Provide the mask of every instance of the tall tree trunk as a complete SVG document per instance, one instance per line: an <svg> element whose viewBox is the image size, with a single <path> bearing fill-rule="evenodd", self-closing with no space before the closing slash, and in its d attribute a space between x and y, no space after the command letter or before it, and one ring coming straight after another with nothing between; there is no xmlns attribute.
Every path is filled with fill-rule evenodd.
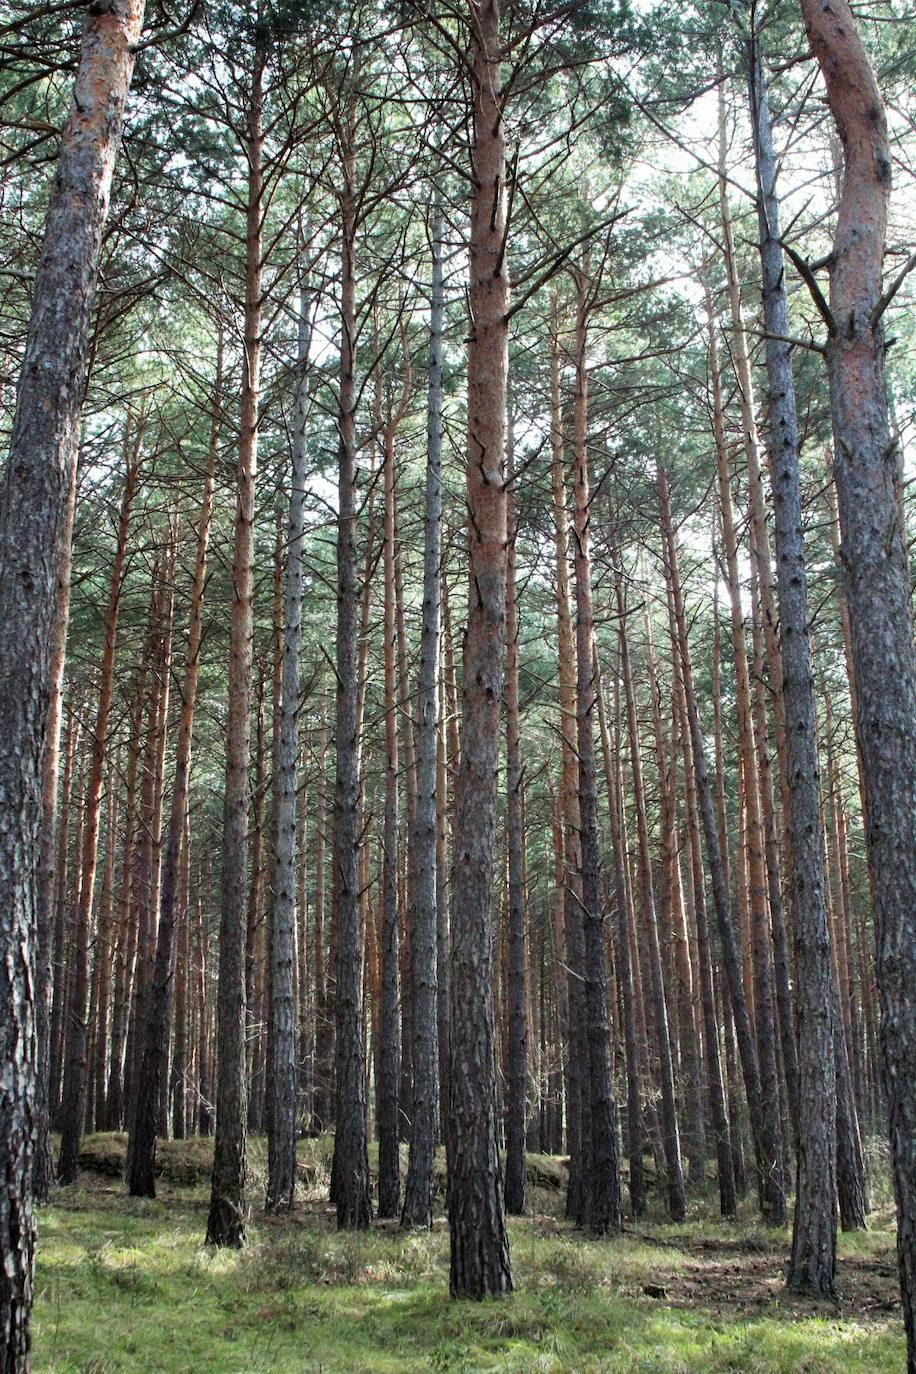
<svg viewBox="0 0 916 1374"><path fill-rule="evenodd" d="M76 1182L79 1148L84 1125L88 1087L88 1024L89 958L107 734L114 684L114 670L118 623L132 507L139 479L140 455L144 422L142 410L134 430L132 452L130 433L125 433L126 469L122 491L114 561L104 625L104 648L99 680L96 716L91 742L91 762L87 793L84 802L81 873L74 944L71 961L61 1126L62 1134L58 1165L59 1183L69 1185Z"/></svg>
<svg viewBox="0 0 916 1374"><path fill-rule="evenodd" d="M469 8L472 117L472 183L469 304L467 470L469 569L469 611L464 645L461 757L455 824L451 922L449 1122L447 1137L449 1177L450 1289L453 1296L478 1298L506 1293L512 1286L498 1149L493 1009L493 924L490 912L505 635L506 518L504 466L508 348L508 276L505 258L505 136L501 98L499 10L497 0L484 0Z"/></svg>
<svg viewBox="0 0 916 1374"><path fill-rule="evenodd" d="M0 1276L0 1363L5 1374L28 1371L33 1274L34 1228L30 1199L37 1058L34 992L36 950L33 935L41 805L42 762L51 680L51 649L58 574L74 450L85 382L89 322L114 163L120 140L122 116L143 19L143 0L112 0L104 9L87 13L71 109L62 136L58 169L49 204L43 248L35 278L28 338L0 504L0 689L0 796L4 797L0 838L0 964L3 980L0 1056L5 1067L0 1095L0 1249L5 1257Z"/></svg>
<svg viewBox="0 0 916 1374"><path fill-rule="evenodd" d="M752 720L750 684L738 569L737 539L734 526L716 333L709 301L709 355L723 540L731 606L732 645L734 658L740 746L747 822L746 856L751 923L750 947L753 955L755 1013L758 1063L763 1095L761 1106L763 1110L759 1185L763 1215L772 1225L783 1225L786 1207L781 1161L781 1140L771 965L771 942L758 771Z"/></svg>
<svg viewBox="0 0 916 1374"><path fill-rule="evenodd" d="M622 592L618 580L617 595L622 678L624 682L634 795L636 807L639 868L644 920L643 927L647 941L661 1084L668 1209L673 1220L682 1221L685 1216L684 1190L674 1084L674 1077L653 886L653 880L645 804L636 702L630 660Z"/></svg>
<svg viewBox="0 0 916 1374"><path fill-rule="evenodd" d="M506 711L506 791L508 891L507 951L506 1142L505 1188L506 1210L517 1216L525 1211L525 1145L528 1086L528 1031L529 1027L527 921L524 863L525 840L523 810L524 775L519 702L519 621L516 577L518 524L517 497L512 485L515 477L513 443L510 419L507 453L508 508L507 513L506 629L505 707Z"/></svg>
<svg viewBox="0 0 916 1374"><path fill-rule="evenodd" d="M266 1204L269 1211L292 1208L296 1169L296 1129L297 1073L294 965L296 923L295 877L296 859L300 667L305 570L303 560L306 512L308 391L311 295L303 287L299 301L298 371L292 445L283 636L277 781L275 785L276 845L270 936L270 960L267 1093L268 1171Z"/></svg>
<svg viewBox="0 0 916 1374"><path fill-rule="evenodd" d="M836 1157L832 974L825 896L816 721L808 619L807 578L801 507L798 430L790 353L788 313L776 186L777 171L762 58L756 34L748 41L749 83L758 194L758 231L762 276L768 391L770 468L774 495L774 525L784 699L789 820L793 861L799 1064L796 1195L792 1247L787 1284L792 1291L820 1296L833 1295L836 1252Z"/></svg>
<svg viewBox="0 0 916 1374"><path fill-rule="evenodd" d="M361 954L358 872L359 842L359 731L358 600L356 553L356 459L355 416L357 397L355 366L357 320L354 269L354 249L358 209L356 189L353 114L350 109L342 135L341 248L341 346L339 412L339 476L337 562L338 590L334 896L336 912L335 1066L336 1070L336 1126L332 1185L340 1229L365 1229L371 1218L366 1123L365 1052L362 1023Z"/></svg>
<svg viewBox="0 0 916 1374"><path fill-rule="evenodd" d="M219 437L219 411L222 377L223 347L221 330L217 348L214 406L203 489L197 522L195 563L190 602L188 636L169 823L160 894L155 961L143 1036L143 1050L129 1150L128 1188L131 1195L155 1197L155 1165L157 1128L163 1069L167 1054L175 962L176 930L183 915L178 906L181 859L188 807L194 722L203 627L202 618L213 495Z"/></svg>
<svg viewBox="0 0 916 1374"><path fill-rule="evenodd" d="M675 1054L675 1038L672 1034L672 1058L679 1060L687 1129L684 1133L691 1181L703 1183L705 1171L705 1152L700 1065L700 1038L693 1020L692 973L679 869L677 809L677 722L675 718L670 745L662 722L661 693L647 598L644 607L644 626L646 638L646 665L651 704L659 792L660 886L660 904L666 940L673 948L674 959L667 986L674 984L677 1012L671 1019L680 1025L679 1044Z"/></svg>
<svg viewBox="0 0 916 1374"><path fill-rule="evenodd" d="M562 828L564 865L561 880L562 927L567 981L563 1021L566 1038L566 1141L570 1159L566 1207L567 1218L580 1218L583 1171L583 1106L585 1087L584 985L582 980L584 961L584 936L581 903L580 821L576 733L576 654L570 598L567 500L560 372L561 362L557 303L554 296L551 305L550 372L551 400L551 471L556 580L559 730L561 737L560 815Z"/></svg>
<svg viewBox="0 0 916 1374"><path fill-rule="evenodd" d="M620 799L618 783L618 764L612 749L596 644L594 650L594 668L608 805L609 825L614 863L614 897L617 914L616 947L617 981L622 998L627 1090L627 1137L629 1161L628 1186L631 1212L634 1219L644 1216L646 1208L646 1184L643 1157L644 1131L640 1101L639 1052L628 922L625 867L626 863L620 827Z"/></svg>
<svg viewBox="0 0 916 1374"><path fill-rule="evenodd" d="M729 1042L729 1021L733 1027L743 1074L758 1173L760 1179L771 1179L779 1166L779 1158L767 1128L756 1048L742 977L741 956L734 922L729 905L728 886L721 842L720 822L724 820L724 811L716 807L709 778L694 686L683 597L675 594L673 598L697 793L704 834L710 878L729 996L729 1005L726 1011L726 1046ZM741 1134L734 1131L733 1160L741 1158L735 1147ZM768 1205L768 1197L764 1195L761 1202ZM736 1161L736 1189L738 1185L738 1170Z"/></svg>
<svg viewBox="0 0 916 1374"><path fill-rule="evenodd" d="M842 557L851 624L858 707L857 729L865 773L868 845L874 881L877 980L881 1005L881 1029L898 1218L898 1252L910 1370L916 1370L916 669L906 548L898 512L896 442L890 435L884 372L882 265L891 169L883 103L847 0L826 7L800 0L806 28L825 81L828 102L845 150L845 170L830 268L829 332L826 346L836 457L834 469L842 536Z"/></svg>
<svg viewBox="0 0 916 1374"><path fill-rule="evenodd" d="M263 81L266 53L258 41L254 52L245 144L248 165L245 270L244 351L237 468L237 483L229 635L229 677L217 1019L216 1133L206 1243L239 1247L245 1240L245 1197L247 1102L245 950L246 938L245 879L248 844L250 731L254 584L253 579L255 492L257 461L262 324L263 134L262 125Z"/></svg>
<svg viewBox="0 0 916 1374"><path fill-rule="evenodd" d="M607 964L604 901L599 848L594 716L597 697L593 657L594 626L589 539L591 494L588 446L588 317L594 290L586 249L576 274L577 296L575 351L574 440L574 557L576 624L576 713L580 811L582 914L585 950L585 1003L588 1055L587 1094L583 1094L583 1111L589 1110L590 1140L587 1217L591 1230L600 1235L619 1231L621 1223L620 1171L617 1140L617 1113L613 1090L608 1021Z"/></svg>
<svg viewBox="0 0 916 1374"><path fill-rule="evenodd" d="M31 1185L37 1203L47 1202L53 1178L53 1161L50 1138L51 1092L51 1006L55 935L55 885L59 840L57 816L60 739L63 708L63 685L69 615L72 568L72 539L76 500L78 454L73 448L68 495L61 538L60 564L57 577L49 672L50 690L42 771L42 810L36 896L36 933L37 951L36 984L37 1074L35 1112L35 1153ZM64 791L68 797L72 764L72 753L67 761ZM73 745L68 731L68 747Z"/></svg>
<svg viewBox="0 0 916 1374"><path fill-rule="evenodd" d="M175 1139L181 1140L187 1136L187 1087L192 1039L189 988L190 912L189 908L190 886L190 823L186 812L178 895L178 908L180 915L180 925L176 954L174 1024L174 1047L170 1081L170 1093L172 1101L172 1132Z"/></svg>
<svg viewBox="0 0 916 1374"><path fill-rule="evenodd" d="M384 607L385 799L384 803L382 897L380 940L379 1070L376 1088L379 1153L378 1178L378 1216L389 1219L398 1215L400 1198L398 1106L400 1061L398 860L399 854L399 759L397 705L397 635L395 593L395 507L396 473L395 430L390 421L383 426L384 466L384 532L383 537Z"/></svg>
<svg viewBox="0 0 916 1374"><path fill-rule="evenodd" d="M111 993L111 971L115 961L114 922L114 889L117 852L118 784L121 773L120 748L109 762L107 785L107 811L105 835L105 857L93 954L92 986L90 1000L90 1022L93 1028L89 1066L89 1088L86 1118L86 1130L104 1130L107 1055Z"/></svg>
<svg viewBox="0 0 916 1374"><path fill-rule="evenodd" d="M330 1085L332 1042L332 1031L326 972L325 897L325 871L327 804L326 768L327 732L323 712L318 729L316 795L314 881L315 886L313 934L314 943L315 1065L315 1083L312 1104L313 1130L319 1134L328 1127L330 1116Z"/></svg>
<svg viewBox="0 0 916 1374"><path fill-rule="evenodd" d="M441 800L443 825L445 797L439 797L439 754L444 738L439 708L440 684L440 590L442 531L442 361L444 328L443 219L438 199L433 207L431 227L432 273L428 371L427 446L424 529L424 562L417 735L417 809L410 842L415 872L411 921L413 1026L411 1138L401 1226L432 1226L433 1172L437 1121L436 1096L439 1087L440 1053L446 1056L438 982L440 921L444 922L444 895L439 889L439 805Z"/></svg>
<svg viewBox="0 0 916 1374"><path fill-rule="evenodd" d="M137 798L141 751L141 736L148 669L146 652L137 668L131 708L125 783L124 820L118 914L117 962L111 1034L111 1046L106 1103L106 1130L121 1130L124 1118L125 1059L131 1012L137 941L137 925L135 917L134 866L134 836L137 817Z"/></svg>
<svg viewBox="0 0 916 1374"><path fill-rule="evenodd" d="M719 1049L719 1033L701 851L696 776L689 727L687 688L692 689L692 673L686 636L681 640L679 628L684 619L683 595L667 473L659 466L656 477L664 547L663 562L670 595L671 632L674 655L674 702L680 726L685 775L685 797L697 939L709 1111L715 1140L721 1215L729 1217L736 1215L737 1196Z"/></svg>
<svg viewBox="0 0 916 1374"><path fill-rule="evenodd" d="M49 1125L57 1120L60 1104L60 1092L67 976L66 969L69 899L69 883L68 850L70 838L70 812L78 807L80 719L72 704L69 709L65 749L65 764L61 792L61 812L57 839L55 867L54 920L49 1063Z"/></svg>

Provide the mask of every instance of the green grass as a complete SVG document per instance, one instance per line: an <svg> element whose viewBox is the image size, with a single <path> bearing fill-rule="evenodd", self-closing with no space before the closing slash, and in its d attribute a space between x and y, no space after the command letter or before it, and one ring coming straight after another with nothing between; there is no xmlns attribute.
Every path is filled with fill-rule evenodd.
<svg viewBox="0 0 916 1374"><path fill-rule="evenodd" d="M232 1374L413 1374L420 1371L471 1371L528 1374L682 1374L686 1371L759 1374L898 1374L905 1361L899 1310L893 1310L892 1235L886 1211L866 1237L842 1238L838 1308L788 1302L778 1278L788 1238L745 1221L731 1227L697 1216L676 1228L653 1216L639 1231L608 1242L594 1242L574 1233L556 1218L557 1193L537 1191L534 1217L511 1221L511 1240L516 1292L505 1300L475 1304L448 1300L447 1232L441 1223L432 1234L404 1234L385 1226L361 1235L338 1235L321 1200L321 1179L316 1179L293 1215L279 1222L254 1212L247 1250L217 1253L201 1245L206 1211L206 1188L165 1184L157 1201L130 1200L117 1180L84 1175L79 1188L60 1193L40 1217L34 1367L37 1374L113 1374L117 1371ZM664 1299L645 1296L645 1284L665 1288ZM874 1272L884 1276L875 1302L870 1297Z"/></svg>

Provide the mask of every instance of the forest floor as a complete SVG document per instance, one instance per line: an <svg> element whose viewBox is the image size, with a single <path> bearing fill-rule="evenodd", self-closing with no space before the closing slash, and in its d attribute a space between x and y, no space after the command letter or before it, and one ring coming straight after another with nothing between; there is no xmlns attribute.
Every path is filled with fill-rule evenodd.
<svg viewBox="0 0 916 1374"><path fill-rule="evenodd" d="M156 1200L129 1199L116 1173L123 1158L124 1137L93 1137L87 1143L79 1186L58 1192L39 1218L34 1374L113 1374L117 1371L183 1374L418 1374L422 1371L459 1371L463 1374L727 1374L898 1374L906 1362L896 1275L892 1208L881 1189L869 1232L840 1237L836 1305L789 1299L782 1282L790 1234L759 1226L751 1212L732 1225L714 1219L715 1193L694 1201L685 1225L667 1224L658 1201L639 1225L610 1241L591 1241L562 1221L562 1165L549 1157L529 1156L530 1216L509 1220L515 1292L505 1300L479 1303L448 1301L448 1235L444 1220L430 1233L402 1233L394 1223L376 1223L367 1234L338 1234L326 1199L326 1142L302 1142L300 1199L291 1215L271 1219L255 1206L246 1250L214 1251L202 1245L208 1197L205 1179L209 1141L166 1145L159 1156L165 1170ZM250 1142L251 1202L263 1196L264 1142Z"/></svg>

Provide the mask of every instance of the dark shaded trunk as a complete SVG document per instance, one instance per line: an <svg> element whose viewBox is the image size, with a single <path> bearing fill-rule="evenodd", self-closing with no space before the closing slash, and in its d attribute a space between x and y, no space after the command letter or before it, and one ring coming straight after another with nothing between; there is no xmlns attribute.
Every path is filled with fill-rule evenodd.
<svg viewBox="0 0 916 1374"><path fill-rule="evenodd" d="M594 625L589 540L591 494L588 449L588 368L587 345L588 315L592 292L587 251L577 274L577 307L575 353L574 443L574 558L576 625L576 731L579 774L582 921L584 929L585 1012L588 1054L587 1090L582 1097L582 1112L588 1111L590 1121L586 1218L592 1231L599 1235L617 1232L622 1224L616 1102L614 1098L608 1020L607 959L604 900L599 847L594 721L597 694L593 658Z"/></svg>
<svg viewBox="0 0 916 1374"><path fill-rule="evenodd" d="M35 996L38 1051L35 1111L35 1153L31 1186L37 1203L47 1202L53 1178L53 1160L50 1138L51 1098L51 1021L55 942L55 882L58 871L58 848L67 841L65 820L61 836L58 832L57 817L60 738L63 709L63 684L71 590L73 525L76 501L77 453L74 448L71 465L69 490L61 540L60 567L58 571L49 668L50 690L42 771L42 811L36 897L36 938L37 956ZM68 730L64 785L65 806L68 806L72 772L72 733Z"/></svg>
<svg viewBox="0 0 916 1374"><path fill-rule="evenodd" d="M449 1177L450 1289L453 1297L483 1298L508 1292L512 1287L498 1147L493 1003L493 928L491 899L505 632L506 520L504 461L508 348L508 276L505 258L505 137L501 101L499 9L496 0L469 8L473 157L470 244L467 461L469 604L463 663L461 757L455 822L451 920L449 1109L447 1139Z"/></svg>
<svg viewBox="0 0 916 1374"><path fill-rule="evenodd" d="M29 331L0 503L0 790L4 802L0 837L0 967L3 981L0 1053L4 1068L0 1102L0 1253L0 1364L5 1374L28 1371L33 1274L34 1226L30 1201L37 1061L34 991L36 951L34 933L43 754L51 681L51 651L58 576L75 444L85 382L89 323L114 163L120 141L122 116L144 14L141 0L116 0L86 16L72 106L62 135L58 168L49 203L42 254L35 275Z"/></svg>
<svg viewBox="0 0 916 1374"><path fill-rule="evenodd" d="M439 826L444 824L445 796L440 794L440 753L444 785L444 736L439 708L440 686L440 591L442 528L442 360L444 321L442 213L437 203L433 210L431 228L432 278L428 373L427 451L425 499L423 591L417 732L417 809L410 841L415 871L411 921L413 1026L411 1137L401 1226L431 1227L432 1219L434 1153L437 1127L436 1094L440 1086L440 1057L447 1059L447 1003L439 986L439 970L447 956L444 899L440 877L445 855L439 853Z"/></svg>
<svg viewBox="0 0 916 1374"><path fill-rule="evenodd" d="M506 1209L510 1214L521 1215L525 1209L525 1148L528 1084L528 964L526 899L524 866L523 767L519 702L519 622L516 578L518 521L516 496L512 486L515 477L511 429L507 446L507 479L508 485L506 599L506 672L505 676L507 860L508 872L506 1049L506 1145L505 1190Z"/></svg>
<svg viewBox="0 0 916 1374"><path fill-rule="evenodd" d="M384 616L385 794L383 828L382 900L380 931L380 956L379 1047L376 1098L379 1149L378 1182L378 1217L391 1218L398 1215L400 1202L399 1129L398 1113L400 1058L399 961L400 948L398 879L399 875L399 759L397 709L397 635L395 593L395 511L396 465L394 425L390 422L384 426L384 532L383 536Z"/></svg>
<svg viewBox="0 0 916 1374"><path fill-rule="evenodd" d="M362 1021L362 967L359 900L359 744L358 599L356 541L356 460L355 415L357 400L355 365L357 319L354 270L354 250L357 210L353 119L350 111L343 134L341 212L341 338L339 420L338 536L337 540L336 753L334 869L336 964L335 1013L336 1127L331 1195L336 1204L338 1226L343 1229L365 1229L371 1219L366 1118L365 1051Z"/></svg>
<svg viewBox="0 0 916 1374"><path fill-rule="evenodd" d="M669 481L665 469L659 466L656 478L664 546L664 568L670 595L671 631L674 653L674 701L680 725L685 774L685 795L694 905L709 1110L715 1141L721 1215L729 1217L735 1215L737 1207L736 1185L719 1050L719 1032L700 840L696 774L689 724L689 704L696 713L696 701L690 702L688 694L693 692L693 679L676 540L671 510Z"/></svg>
<svg viewBox="0 0 916 1374"><path fill-rule="evenodd" d="M293 425L281 676L279 734L275 788L275 856L269 954L270 963L266 1101L268 1140L268 1173L266 1201L267 1210L291 1209L296 1175L296 1123L297 1087L296 1016L294 977L296 929L297 788L298 774L300 665L305 571L303 558L306 514L308 392L311 296L303 288L299 301L298 374Z"/></svg>

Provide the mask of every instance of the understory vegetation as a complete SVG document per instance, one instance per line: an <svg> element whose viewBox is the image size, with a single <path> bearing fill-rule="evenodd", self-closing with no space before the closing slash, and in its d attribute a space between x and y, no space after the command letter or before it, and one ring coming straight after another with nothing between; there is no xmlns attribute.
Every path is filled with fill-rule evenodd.
<svg viewBox="0 0 916 1374"><path fill-rule="evenodd" d="M415 1371L497 1371L501 1374L679 1374L686 1370L717 1374L899 1374L905 1354L895 1268L892 1202L887 1181L877 1177L871 1229L840 1236L836 1305L790 1298L783 1287L787 1232L760 1225L749 1198L735 1223L709 1221L709 1199L698 1195L684 1224L671 1225L654 1195L647 1218L612 1240L591 1240L562 1220L565 1163L546 1156L528 1156L531 1214L509 1220L516 1292L500 1303L444 1302L448 1279L448 1231L441 1213L432 1232L402 1232L395 1224L357 1233L337 1231L326 1198L331 1139L301 1142L295 1211L284 1217L253 1215L246 1249L216 1250L201 1243L213 1144L199 1139L165 1146L157 1199L130 1199L112 1174L127 1143L124 1136L98 1135L86 1140L79 1186L58 1193L40 1219L34 1369L42 1374L108 1374L142 1368L152 1374L267 1372L271 1374L411 1374ZM254 1178L266 1170L266 1144L252 1138L248 1153Z"/></svg>

